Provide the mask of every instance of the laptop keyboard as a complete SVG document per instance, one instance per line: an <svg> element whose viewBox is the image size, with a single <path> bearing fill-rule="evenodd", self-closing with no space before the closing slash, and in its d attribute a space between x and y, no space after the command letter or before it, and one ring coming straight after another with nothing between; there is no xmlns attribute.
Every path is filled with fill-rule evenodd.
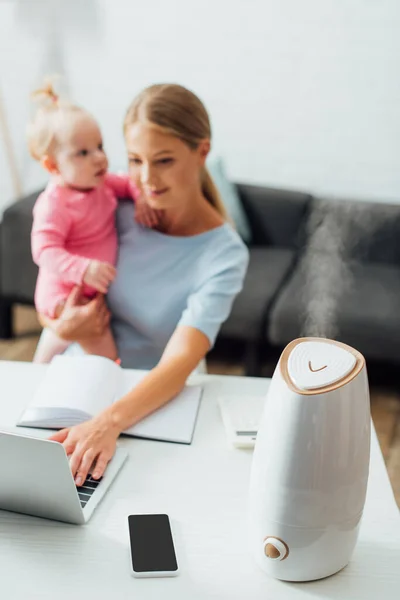
<svg viewBox="0 0 400 600"><path fill-rule="evenodd" d="M82 508L85 507L87 503L98 486L102 479L102 478L95 480L89 475L86 479L82 486L77 487L78 494Z"/></svg>

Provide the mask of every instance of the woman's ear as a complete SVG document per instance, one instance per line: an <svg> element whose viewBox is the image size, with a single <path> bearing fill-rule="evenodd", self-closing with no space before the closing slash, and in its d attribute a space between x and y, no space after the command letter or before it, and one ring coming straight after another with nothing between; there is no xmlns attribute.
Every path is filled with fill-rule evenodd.
<svg viewBox="0 0 400 600"><path fill-rule="evenodd" d="M51 174L58 174L59 172L57 165L55 161L52 157L48 155L44 155L41 159L40 163L43 168Z"/></svg>
<svg viewBox="0 0 400 600"><path fill-rule="evenodd" d="M210 140L206 139L200 142L198 148L199 157L201 162L201 166L205 166L204 165L211 148Z"/></svg>

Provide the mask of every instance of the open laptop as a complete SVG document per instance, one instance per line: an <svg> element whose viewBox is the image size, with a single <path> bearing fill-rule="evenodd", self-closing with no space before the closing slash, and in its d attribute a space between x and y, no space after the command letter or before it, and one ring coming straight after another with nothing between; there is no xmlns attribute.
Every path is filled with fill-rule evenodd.
<svg viewBox="0 0 400 600"><path fill-rule="evenodd" d="M83 524L88 521L126 459L128 454L125 450L118 448L103 477L98 481L89 476L82 487L77 488L73 479L65 449L60 443L17 433L0 431L0 509L12 511L75 524Z"/></svg>

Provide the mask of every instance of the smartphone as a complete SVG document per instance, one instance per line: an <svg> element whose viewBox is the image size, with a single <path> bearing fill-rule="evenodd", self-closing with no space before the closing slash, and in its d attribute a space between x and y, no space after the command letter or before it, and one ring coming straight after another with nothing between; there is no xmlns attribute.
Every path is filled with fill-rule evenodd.
<svg viewBox="0 0 400 600"><path fill-rule="evenodd" d="M164 514L137 514L128 516L131 555L133 574L136 577L155 577L174 576L178 574L178 567L169 519L168 515Z"/></svg>

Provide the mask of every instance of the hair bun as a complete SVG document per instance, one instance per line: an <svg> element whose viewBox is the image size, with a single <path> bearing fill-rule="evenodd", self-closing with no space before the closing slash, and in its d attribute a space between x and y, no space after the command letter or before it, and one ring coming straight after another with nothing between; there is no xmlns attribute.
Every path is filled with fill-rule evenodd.
<svg viewBox="0 0 400 600"><path fill-rule="evenodd" d="M44 86L36 90L32 93L32 97L39 100L43 99L44 100L50 100L52 103L57 104L59 100L59 96L55 91L53 85L50 83L48 83Z"/></svg>

